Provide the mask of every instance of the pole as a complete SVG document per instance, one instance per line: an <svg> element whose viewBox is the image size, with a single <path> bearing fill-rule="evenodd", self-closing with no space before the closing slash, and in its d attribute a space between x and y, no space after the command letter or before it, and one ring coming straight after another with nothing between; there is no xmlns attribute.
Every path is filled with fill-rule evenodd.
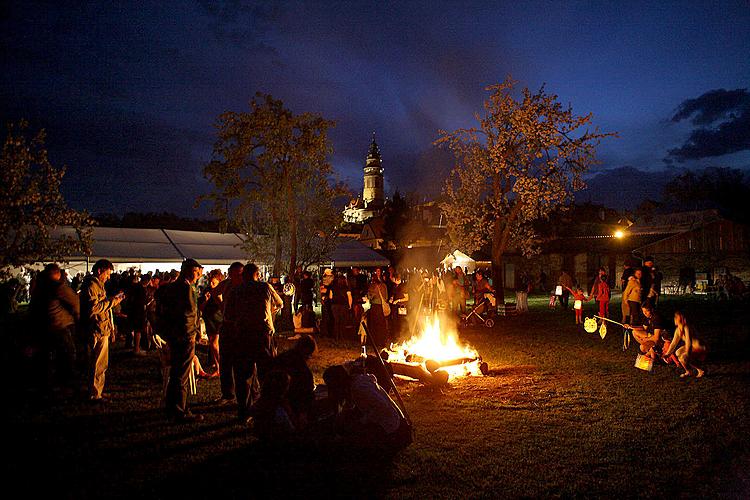
<svg viewBox="0 0 750 500"><path fill-rule="evenodd" d="M422 313L421 312L422 302L423 304L424 293L420 293L420 296L419 303L415 317L414 323L411 329L411 336L413 337L415 334L417 327L419 323L419 319Z"/></svg>
<svg viewBox="0 0 750 500"><path fill-rule="evenodd" d="M615 321L608 318L600 317L601 316L594 315L593 317L606 321L616 324L623 327L624 329L625 325L622 323L620 323Z"/></svg>
<svg viewBox="0 0 750 500"><path fill-rule="evenodd" d="M364 318L361 322L360 327L364 329L366 340L370 340L369 341L376 357L380 362L384 370L389 374L391 387L396 397L397 403L401 410L408 424L412 427L412 423L411 421L399 392L396 387L395 383L393 381L393 376L390 370L386 366L380 354L380 350L376 343L374 338L370 335Z"/></svg>

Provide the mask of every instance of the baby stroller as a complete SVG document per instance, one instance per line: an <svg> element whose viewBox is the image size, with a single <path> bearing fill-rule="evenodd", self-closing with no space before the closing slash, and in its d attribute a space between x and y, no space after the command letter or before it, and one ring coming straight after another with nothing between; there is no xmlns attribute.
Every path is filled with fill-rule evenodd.
<svg viewBox="0 0 750 500"><path fill-rule="evenodd" d="M462 317L462 319L464 326L469 326L474 321L478 321L484 324L485 327L492 328L495 323L494 317L496 316L496 299L494 293L484 293L481 301L466 315Z"/></svg>

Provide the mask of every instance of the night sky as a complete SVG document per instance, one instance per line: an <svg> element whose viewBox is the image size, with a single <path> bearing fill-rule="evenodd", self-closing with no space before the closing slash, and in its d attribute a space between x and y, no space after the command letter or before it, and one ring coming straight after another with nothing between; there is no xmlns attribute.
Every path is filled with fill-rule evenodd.
<svg viewBox="0 0 750 500"><path fill-rule="evenodd" d="M603 171L625 166L654 171L713 166L750 167L750 5L747 1L729 2L417 2L95 2L7 2L0 13L2 122L27 117L35 128L46 127L52 162L69 165L64 188L71 205L95 212L170 211L189 216L205 214L192 208L195 197L209 188L200 172L212 149L214 120L224 110L243 111L256 91L270 93L296 112L312 111L338 123L331 135L335 152L332 161L339 175L356 189L361 188L361 170L373 130L381 147L388 188L431 195L439 191L448 160L431 146L437 130L473 125L472 112L480 111L486 85L502 81L509 73L523 85L536 88L543 83L579 113L594 112L594 122L606 131L619 131L621 138L608 140L600 149Z"/></svg>

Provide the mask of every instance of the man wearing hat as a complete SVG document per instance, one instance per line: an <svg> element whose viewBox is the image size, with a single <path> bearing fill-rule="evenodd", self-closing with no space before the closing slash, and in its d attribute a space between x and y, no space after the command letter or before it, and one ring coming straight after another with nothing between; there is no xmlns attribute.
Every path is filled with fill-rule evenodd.
<svg viewBox="0 0 750 500"><path fill-rule="evenodd" d="M200 331L198 310L194 286L201 276L203 268L195 259L186 259L182 264L180 275L176 280L165 287L159 307L162 326L161 330L169 347L170 357L170 370L166 398L166 415L176 422L186 422L202 420L202 416L193 414L188 409L187 400L189 377L195 353L195 340Z"/></svg>

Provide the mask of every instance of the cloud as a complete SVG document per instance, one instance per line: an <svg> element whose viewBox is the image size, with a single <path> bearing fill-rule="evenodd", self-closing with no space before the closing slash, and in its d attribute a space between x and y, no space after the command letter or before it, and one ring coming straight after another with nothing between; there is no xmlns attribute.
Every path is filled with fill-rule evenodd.
<svg viewBox="0 0 750 500"><path fill-rule="evenodd" d="M720 89L707 92L698 98L685 100L680 105L671 120L674 124L689 119L691 123L699 127L693 130L682 146L670 150L664 162L670 165L673 160L680 162L711 157L715 157L750 149L750 94L747 89L726 90Z"/></svg>

